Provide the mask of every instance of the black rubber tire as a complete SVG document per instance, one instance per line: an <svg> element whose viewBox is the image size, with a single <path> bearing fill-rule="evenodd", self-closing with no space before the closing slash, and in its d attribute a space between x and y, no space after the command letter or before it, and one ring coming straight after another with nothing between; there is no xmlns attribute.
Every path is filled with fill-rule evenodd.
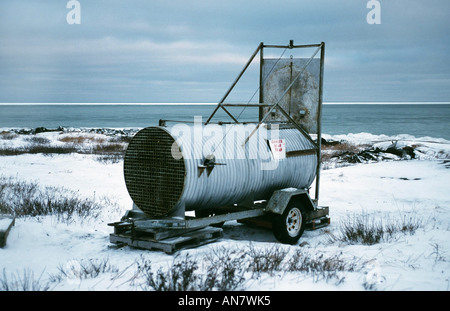
<svg viewBox="0 0 450 311"><path fill-rule="evenodd" d="M296 244L302 235L305 229L305 208L297 202L292 202L288 204L288 205L282 215L275 215L273 222L273 232L276 239L282 243L287 244Z"/></svg>

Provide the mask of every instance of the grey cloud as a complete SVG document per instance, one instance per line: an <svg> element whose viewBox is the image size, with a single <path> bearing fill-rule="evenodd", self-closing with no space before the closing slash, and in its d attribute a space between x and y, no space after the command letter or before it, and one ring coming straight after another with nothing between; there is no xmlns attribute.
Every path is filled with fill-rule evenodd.
<svg viewBox="0 0 450 311"><path fill-rule="evenodd" d="M420 1L381 1L381 25L368 25L366 21L366 0L334 1L330 0L288 1L188 1L174 0L110 1L80 0L82 17L80 25L67 25L65 1L21 1L3 0L0 4L0 102L26 101L31 102L213 102L219 100L259 43L287 44L289 39L294 39L296 44L326 41L325 101L410 101L414 100L437 101L449 100L450 67L447 58L450 48L447 32L450 23L446 15L450 8L450 3L444 0ZM243 89L237 91L239 95L253 93L255 85L244 79ZM276 57L280 51L270 52Z"/></svg>

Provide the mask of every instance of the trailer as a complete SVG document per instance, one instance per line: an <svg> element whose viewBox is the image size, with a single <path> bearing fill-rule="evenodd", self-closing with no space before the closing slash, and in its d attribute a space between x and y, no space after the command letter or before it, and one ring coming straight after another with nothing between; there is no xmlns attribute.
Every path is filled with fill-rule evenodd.
<svg viewBox="0 0 450 311"><path fill-rule="evenodd" d="M319 194L321 151L321 115L325 43L304 45L297 45L291 40L288 45L266 45L261 42L244 67L206 121L196 117L193 122L169 120L160 120L159 125L142 129L131 140L124 157L124 175L127 189L133 201L133 208L124 215L121 220L110 224L115 230L110 236L110 243L148 249L159 249L169 253L188 247L198 246L219 239L223 233L220 225L227 221L235 220L246 223L253 223L270 227L278 241L289 244L296 244L306 228L315 229L330 224L329 207L319 206ZM260 70L259 81L259 99L257 103L226 103L226 99L258 54ZM240 121L239 116L232 113L230 107L255 108L259 117L257 122ZM295 49L314 50L310 58L282 57L286 51ZM264 49L284 49L279 58L264 58ZM214 122L214 117L221 108L231 120ZM315 182L314 197L310 196L311 185Z"/></svg>

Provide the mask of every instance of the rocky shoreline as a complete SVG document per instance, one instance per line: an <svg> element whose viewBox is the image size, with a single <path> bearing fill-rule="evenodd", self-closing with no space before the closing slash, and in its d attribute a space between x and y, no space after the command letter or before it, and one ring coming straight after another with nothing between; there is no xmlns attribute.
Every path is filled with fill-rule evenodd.
<svg viewBox="0 0 450 311"><path fill-rule="evenodd" d="M43 133L53 132L70 133L78 132L85 133L101 134L109 136L115 136L119 135L124 136L132 136L140 130L139 128L133 129L125 129L103 128L66 128L62 127L54 128L39 127L35 128L25 129L14 128L7 131L22 135L33 135Z"/></svg>
<svg viewBox="0 0 450 311"><path fill-rule="evenodd" d="M322 168L327 169L361 163L368 163L384 161L423 159L439 159L443 160L446 167L450 166L450 150L447 149L441 150L430 148L426 143L419 140L397 140L357 143L345 140L336 140L332 138L321 138L322 152ZM94 134L103 135L112 138L120 138L122 143L127 143L141 128L68 128L60 127L54 128L38 127L36 128L28 128L3 129L0 132L0 140L8 140L10 135L34 135L46 133L54 133L79 135L86 134ZM115 157L118 157L118 151L114 150Z"/></svg>

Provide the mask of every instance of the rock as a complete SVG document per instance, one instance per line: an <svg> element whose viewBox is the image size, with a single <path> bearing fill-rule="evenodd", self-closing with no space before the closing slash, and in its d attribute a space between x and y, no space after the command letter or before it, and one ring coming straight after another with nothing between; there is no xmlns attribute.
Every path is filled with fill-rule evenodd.
<svg viewBox="0 0 450 311"><path fill-rule="evenodd" d="M300 247L309 247L310 245L308 242L304 241L300 243L299 246Z"/></svg>
<svg viewBox="0 0 450 311"><path fill-rule="evenodd" d="M397 146L397 142L393 142L393 144L389 145L386 149L382 149L378 147L372 147L359 152L348 151L343 151L340 153L332 156L332 158L338 158L340 161L350 163L365 163L373 161L377 162L385 160L411 159L415 159L415 149L410 146L406 146L401 148Z"/></svg>
<svg viewBox="0 0 450 311"><path fill-rule="evenodd" d="M321 138L321 145L328 146L337 145L342 143L340 141L328 140L324 139L326 138Z"/></svg>
<svg viewBox="0 0 450 311"><path fill-rule="evenodd" d="M386 153L390 153L398 156L402 158L405 157L406 154L403 149L401 149L394 147L390 147L385 150Z"/></svg>
<svg viewBox="0 0 450 311"><path fill-rule="evenodd" d="M406 155L410 156L411 159L414 159L415 157L415 151L414 153L415 149L413 147L409 146L404 146L406 147L403 147L404 152L405 150Z"/></svg>
<svg viewBox="0 0 450 311"><path fill-rule="evenodd" d="M43 127L38 127L33 130L32 133L35 134L47 132L55 132L62 131L64 130L60 125L58 128L54 129L50 129Z"/></svg>

